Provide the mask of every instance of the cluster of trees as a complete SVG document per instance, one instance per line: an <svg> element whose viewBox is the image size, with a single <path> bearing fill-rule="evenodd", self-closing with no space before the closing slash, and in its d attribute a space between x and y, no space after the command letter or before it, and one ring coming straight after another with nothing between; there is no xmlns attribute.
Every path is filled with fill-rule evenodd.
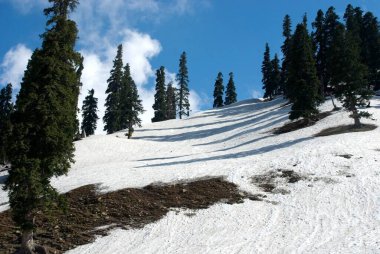
<svg viewBox="0 0 380 254"><path fill-rule="evenodd" d="M141 99L139 97L138 91L135 83L131 76L129 63L123 66L122 53L123 55L123 49L122 45L118 45L117 54L114 60L113 65L108 81L108 86L106 92L107 96L105 105L106 109L103 119L105 124L104 129L109 134L122 130L128 129L128 138L131 138L134 130L134 126L141 126L141 120L138 115L144 112Z"/></svg>
<svg viewBox="0 0 380 254"><path fill-rule="evenodd" d="M237 102L237 96L236 89L234 81L234 76L232 72L229 73L229 79L226 90L225 95L225 100L223 101L224 90L225 90L223 83L223 73L219 72L216 79L214 87L214 91L213 95L214 99L213 108L223 107L225 105L229 105L233 103Z"/></svg>
<svg viewBox="0 0 380 254"><path fill-rule="evenodd" d="M340 100L355 122L355 126L360 127L360 117L371 117L367 112L357 110L368 104L374 90L380 89L380 36L378 19L370 12L364 13L359 7L355 8L351 5L348 5L344 14L344 24L336 13L334 7L330 7L325 14L322 10L318 11L316 19L312 24L313 30L310 34L307 27L307 18L305 13L303 22L297 25L293 34L290 17L286 14L283 25L283 35L285 39L281 49L283 54L282 65L280 69L278 58L270 59L270 51L268 43L266 47L262 68L265 97L271 99L277 94L283 94L293 103L289 118L292 120L302 117L308 120L318 113L317 106L328 96L334 96Z"/></svg>
<svg viewBox="0 0 380 254"><path fill-rule="evenodd" d="M180 119L184 116L189 116L190 112L189 93L189 89L188 87L189 81L187 64L187 60L186 51L181 54L179 65L179 70L176 76L176 80L178 84L178 88L175 88L172 81L166 86L165 70L165 66L161 66L156 72L155 100L153 105L154 113L154 117L152 118L152 122L158 122L172 119L176 119L177 113Z"/></svg>

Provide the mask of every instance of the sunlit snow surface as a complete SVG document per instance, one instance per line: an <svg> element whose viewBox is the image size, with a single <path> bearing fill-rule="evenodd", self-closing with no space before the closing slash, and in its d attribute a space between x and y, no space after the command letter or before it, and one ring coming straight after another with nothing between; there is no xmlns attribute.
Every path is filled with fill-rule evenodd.
<svg viewBox="0 0 380 254"><path fill-rule="evenodd" d="M148 125L136 131L132 140L128 140L122 132L107 136L94 136L76 143L76 163L67 175L54 180L54 184L62 193L87 184L102 183L102 191L110 191L128 187L142 187L154 182L170 182L209 176L226 176L228 180L238 185L242 190L254 193L263 193L251 182L250 177L273 170L282 169L292 170L310 179L280 186L291 192L287 194L267 194L268 198L262 202L246 200L243 204L217 204L206 210L196 211L193 217L186 216L186 211L173 211L161 220L137 230L114 230L109 236L98 238L95 243L78 247L68 253L211 253L380 253L380 128L370 132L346 134L316 138L312 136L325 128L353 122L344 111L337 112L319 122L314 126L282 135L274 135L269 131L284 124L287 120L289 108L281 98L271 102L261 103L245 101L220 109L205 111L185 120L174 120ZM376 119L380 119L380 98L372 100L370 111ZM6 192L0 190L0 204L7 202ZM332 110L332 106L329 101L320 107L322 111ZM352 154L352 159L346 159L337 155ZM380 125L379 121L364 120L364 122ZM0 210L8 209L7 205L1 205Z"/></svg>

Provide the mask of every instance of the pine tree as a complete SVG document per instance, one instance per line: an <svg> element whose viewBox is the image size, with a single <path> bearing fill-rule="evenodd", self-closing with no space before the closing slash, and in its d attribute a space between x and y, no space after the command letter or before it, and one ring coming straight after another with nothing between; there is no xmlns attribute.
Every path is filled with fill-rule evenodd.
<svg viewBox="0 0 380 254"><path fill-rule="evenodd" d="M189 87L188 89L189 80L188 76L187 59L186 52L183 52L180 58L179 69L179 71L176 77L179 87L179 97L178 99L179 117L181 120L183 115L189 116L190 112L189 93Z"/></svg>
<svg viewBox="0 0 380 254"><path fill-rule="evenodd" d="M263 77L262 80L264 92L264 98L269 98L271 101L273 98L273 96L275 92L274 89L271 78L272 73L273 69L270 54L270 49L268 43L266 43L264 55L264 58L262 64L262 73Z"/></svg>
<svg viewBox="0 0 380 254"><path fill-rule="evenodd" d="M144 108L143 110L142 102L139 96L137 87L131 75L129 63L124 68L124 69L120 100L120 120L122 129L128 129L127 135L130 140L134 131L135 126L141 127L141 120L139 116L140 114L144 113Z"/></svg>
<svg viewBox="0 0 380 254"><path fill-rule="evenodd" d="M104 129L109 134L111 134L122 129L120 122L120 111L119 107L120 99L120 92L122 85L123 70L122 49L123 51L122 45L118 45L117 54L113 63L113 67L110 73L110 77L107 81L108 85L106 92L107 96L105 105L106 109L105 114L103 120L105 124Z"/></svg>
<svg viewBox="0 0 380 254"><path fill-rule="evenodd" d="M98 106L98 99L94 97L94 89L91 89L83 102L82 109L82 117L83 119L81 128L84 132L86 136L89 136L94 134L97 126L97 121L99 118L97 114Z"/></svg>
<svg viewBox="0 0 380 254"><path fill-rule="evenodd" d="M290 58L290 51L292 38L291 21L290 16L286 15L284 19L283 26L283 35L285 38L284 42L281 48L283 55L281 70L281 80L280 91L286 96L287 94L286 89L288 82L289 71L288 69Z"/></svg>
<svg viewBox="0 0 380 254"><path fill-rule="evenodd" d="M68 14L74 10L79 1L73 0L49 0L51 6L43 11L48 18L46 30L42 36L42 47L34 51L29 62L23 78L12 119L14 126L12 133L9 159L12 167L4 187L8 190L9 201L13 218L16 224L21 228L22 234L21 252L26 253L33 253L36 247L33 242L33 231L35 227L35 216L55 204L60 199L57 192L50 184L50 179L54 176L59 176L67 173L74 158L74 145L73 141L76 125L76 114L80 85L81 72L83 68L83 59L79 53L74 50L78 32L75 22L68 18Z"/></svg>
<svg viewBox="0 0 380 254"><path fill-rule="evenodd" d="M167 119L176 119L176 90L173 86L173 84L171 81L168 85L166 92L167 110Z"/></svg>
<svg viewBox="0 0 380 254"><path fill-rule="evenodd" d="M376 91L380 89L380 76L378 71L380 70L380 41L379 24L377 19L371 12L367 12L363 17L362 30L362 48L361 53L363 62L368 68L368 80L369 88L373 87Z"/></svg>
<svg viewBox="0 0 380 254"><path fill-rule="evenodd" d="M279 63L279 59L277 54L276 53L274 57L271 61L272 70L270 76L271 84L273 88L274 94L275 95L281 94L281 71Z"/></svg>
<svg viewBox="0 0 380 254"><path fill-rule="evenodd" d="M6 164L8 160L8 150L10 138L12 130L11 115L13 111L14 106L12 102L12 86L13 85L9 84L1 90L0 93L0 164Z"/></svg>
<svg viewBox="0 0 380 254"><path fill-rule="evenodd" d="M233 72L230 72L229 75L229 80L227 85L226 92L225 105L229 105L237 102L237 97L236 90L234 82L234 76Z"/></svg>
<svg viewBox="0 0 380 254"><path fill-rule="evenodd" d="M223 107L223 97L224 91L223 78L223 74L220 72L219 72L216 79L214 87L214 94L213 92L214 99L213 108Z"/></svg>
<svg viewBox="0 0 380 254"><path fill-rule="evenodd" d="M346 110L351 112L350 117L354 119L355 127L361 127L360 117L369 118L371 115L367 112L359 112L358 107L366 106L372 95L371 91L367 89L366 70L367 72L367 67L360 62L360 48L357 40L357 36L353 34L349 31L345 31L343 24L336 34L334 40L334 45L332 50L334 58L336 61L332 71L332 83L334 86L335 94L342 103Z"/></svg>
<svg viewBox="0 0 380 254"><path fill-rule="evenodd" d="M157 70L156 75L156 88L155 101L153 107L154 111L154 118L152 118L152 122L156 122L163 121L167 119L167 113L166 109L167 109L166 99L165 78L165 68L162 66Z"/></svg>
<svg viewBox="0 0 380 254"><path fill-rule="evenodd" d="M312 34L313 44L315 52L315 58L317 73L320 82L319 91L320 95L324 97L326 82L326 43L325 38L326 40L325 31L325 17L323 11L319 10L316 18L312 25L315 30Z"/></svg>
<svg viewBox="0 0 380 254"><path fill-rule="evenodd" d="M287 90L288 94L288 97L293 104L291 110L289 118L292 120L302 117L308 121L318 112L317 108L318 102L318 84L319 84L316 72L315 62L313 56L312 45L310 37L306 28L303 24L299 24L296 28L291 49L291 60L289 64L289 78Z"/></svg>

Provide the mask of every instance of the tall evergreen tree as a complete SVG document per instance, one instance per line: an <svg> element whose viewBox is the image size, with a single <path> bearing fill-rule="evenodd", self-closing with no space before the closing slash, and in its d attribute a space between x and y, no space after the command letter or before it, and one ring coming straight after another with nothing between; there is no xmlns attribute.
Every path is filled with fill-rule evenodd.
<svg viewBox="0 0 380 254"><path fill-rule="evenodd" d="M307 120L311 120L309 119L318 112L317 108L318 102L318 84L319 84L316 72L315 62L313 56L312 43L306 27L302 24L298 24L296 28L291 49L291 60L289 64L289 80L287 89L288 97L293 104L291 110L289 118L292 120L302 117Z"/></svg>
<svg viewBox="0 0 380 254"><path fill-rule="evenodd" d="M369 119L370 115L368 112L359 111L358 107L366 106L372 95L371 91L367 89L366 70L367 72L366 66L361 63L360 58L360 48L356 36L349 31L345 31L343 24L339 29L335 36L333 51L334 59L336 59L332 74L332 83L334 86L335 94L343 104L346 110L351 112L350 117L354 119L355 127L359 128L361 125L360 118L364 117Z"/></svg>
<svg viewBox="0 0 380 254"><path fill-rule="evenodd" d="M173 86L173 84L171 81L168 85L166 92L167 110L167 119L176 119L176 90Z"/></svg>
<svg viewBox="0 0 380 254"><path fill-rule="evenodd" d="M279 59L277 54L276 53L274 57L271 61L272 70L270 76L270 78L273 89L275 95L281 94L281 71L279 63Z"/></svg>
<svg viewBox="0 0 380 254"><path fill-rule="evenodd" d="M219 72L216 79L214 87L214 91L213 95L214 99L213 108L223 107L223 97L224 91L223 78L223 74L220 72Z"/></svg>
<svg viewBox="0 0 380 254"><path fill-rule="evenodd" d="M95 132L97 125L97 121L99 118L97 114L98 106L98 99L94 97L94 89L91 89L83 102L82 109L82 117L83 119L81 128L87 136L93 135Z"/></svg>
<svg viewBox="0 0 380 254"><path fill-rule="evenodd" d="M268 43L266 43L265 47L264 58L262 64L262 69L261 67L263 77L262 80L264 92L264 98L269 98L271 101L273 98L273 96L275 92L271 78L273 68L272 65L270 54L270 49Z"/></svg>
<svg viewBox="0 0 380 254"><path fill-rule="evenodd" d="M131 75L129 63L124 68L122 83L121 93L120 100L120 123L122 129L128 129L127 138L131 138L134 131L135 126L141 127L141 120L139 116L140 114L144 113L144 108L143 110L142 102L139 96L137 87Z"/></svg>
<svg viewBox="0 0 380 254"><path fill-rule="evenodd" d="M283 35L285 39L283 44L281 48L283 55L281 70L281 80L280 91L286 96L287 92L286 91L286 87L288 83L289 70L288 69L290 58L290 52L292 37L291 20L289 15L286 15L283 22Z"/></svg>
<svg viewBox="0 0 380 254"><path fill-rule="evenodd" d="M8 160L8 155L9 143L12 130L11 115L13 111L14 106L12 102L12 86L13 85L9 84L1 90L0 93L0 165L1 163L5 164Z"/></svg>
<svg viewBox="0 0 380 254"><path fill-rule="evenodd" d="M178 83L179 87L178 105L179 111L179 116L181 120L183 115L189 116L190 112L189 93L189 89L188 87L189 81L187 63L187 59L186 52L183 52L180 58L179 69L176 79Z"/></svg>
<svg viewBox="0 0 380 254"><path fill-rule="evenodd" d="M49 0L51 6L43 11L48 18L46 30L42 36L42 47L34 51L29 62L23 78L20 91L16 102L15 111L12 115L13 128L9 158L12 167L4 187L8 190L9 201L13 219L21 229L22 235L22 253L33 253L36 247L33 241L33 231L35 227L35 216L57 202L59 195L49 182L53 176L59 176L67 173L73 160L74 147L73 138L75 133L76 123L75 123L83 59L79 53L74 50L78 32L75 22L68 18L68 14L75 9L78 1L74 0Z"/></svg>
<svg viewBox="0 0 380 254"><path fill-rule="evenodd" d="M154 112L154 118L152 118L152 122L156 122L163 121L167 119L167 105L166 98L165 77L165 68L162 66L157 70L156 75L156 88L155 101L153 106Z"/></svg>
<svg viewBox="0 0 380 254"><path fill-rule="evenodd" d="M110 73L110 77L107 81L108 85L106 92L107 96L105 105L106 109L105 114L103 120L105 124L104 129L109 134L111 134L122 129L120 122L120 110L119 106L120 102L120 91L122 86L123 70L123 64L122 55L123 49L122 45L118 45L117 54L115 58L113 63L113 67Z"/></svg>
<svg viewBox="0 0 380 254"><path fill-rule="evenodd" d="M237 102L237 97L235 85L234 81L234 77L233 72L230 72L229 75L229 80L226 89L225 105L229 105Z"/></svg>
<svg viewBox="0 0 380 254"><path fill-rule="evenodd" d="M362 30L362 48L361 53L363 62L368 68L368 85L376 90L380 90L380 76L378 71L380 70L380 40L379 23L377 19L371 12L367 12L363 17Z"/></svg>
<svg viewBox="0 0 380 254"><path fill-rule="evenodd" d="M312 24L314 30L315 30L312 34L313 44L315 52L315 58L317 73L320 83L319 89L319 93L324 97L326 82L326 47L325 24L325 16L322 10L317 11L317 16L315 20Z"/></svg>

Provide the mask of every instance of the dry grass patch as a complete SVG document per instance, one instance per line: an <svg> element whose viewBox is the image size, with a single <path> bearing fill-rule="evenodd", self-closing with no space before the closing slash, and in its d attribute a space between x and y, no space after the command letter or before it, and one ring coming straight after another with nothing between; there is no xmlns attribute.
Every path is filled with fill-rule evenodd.
<svg viewBox="0 0 380 254"><path fill-rule="evenodd" d="M327 136L334 135L342 134L347 133L358 132L362 132L371 131L377 128L378 127L377 125L369 124L362 124L362 127L360 128L356 128L355 126L351 125L344 125L328 128L323 130L315 135L317 137Z"/></svg>

